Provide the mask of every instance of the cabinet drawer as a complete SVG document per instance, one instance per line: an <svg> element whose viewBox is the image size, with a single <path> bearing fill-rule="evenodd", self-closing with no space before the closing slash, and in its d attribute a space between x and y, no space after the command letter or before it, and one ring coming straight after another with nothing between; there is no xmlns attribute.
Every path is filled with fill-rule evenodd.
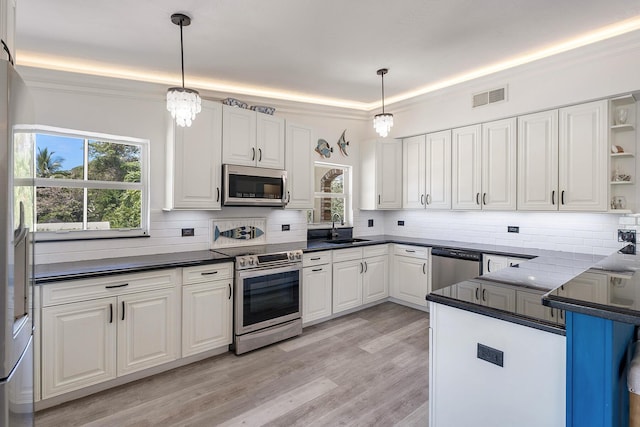
<svg viewBox="0 0 640 427"><path fill-rule="evenodd" d="M324 251L322 252L317 252L305 254L303 256L303 267L307 267L311 266L327 264L332 262L332 256L331 251Z"/></svg>
<svg viewBox="0 0 640 427"><path fill-rule="evenodd" d="M215 264L191 267L186 267L182 269L182 281L183 285L206 282L214 280L225 279L230 279L233 275L233 263L221 263L219 264Z"/></svg>
<svg viewBox="0 0 640 427"><path fill-rule="evenodd" d="M143 291L172 287L176 286L178 279L177 269L164 269L132 274L118 274L88 279L66 281L52 284L42 285L42 307L89 300Z"/></svg>
<svg viewBox="0 0 640 427"><path fill-rule="evenodd" d="M332 254L333 262L339 262L353 260L358 260L362 258L362 248L351 248L345 249L334 250Z"/></svg>
<svg viewBox="0 0 640 427"><path fill-rule="evenodd" d="M428 259L430 248L426 247L408 245L398 244L394 244L394 254L397 255L406 256L416 258L424 259Z"/></svg>
<svg viewBox="0 0 640 427"><path fill-rule="evenodd" d="M381 244L383 245L368 246L362 247L363 253L363 258L367 258L371 257L388 255L389 251L389 245L385 244Z"/></svg>

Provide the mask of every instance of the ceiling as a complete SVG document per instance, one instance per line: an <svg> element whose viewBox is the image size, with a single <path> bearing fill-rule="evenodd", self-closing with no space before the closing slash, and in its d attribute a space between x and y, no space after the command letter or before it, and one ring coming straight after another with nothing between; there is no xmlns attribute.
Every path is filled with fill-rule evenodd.
<svg viewBox="0 0 640 427"><path fill-rule="evenodd" d="M380 77L376 75L377 68L388 67L390 72L385 76L385 95L389 103L473 76L469 73L521 55L535 52L625 20L631 20L631 29L640 30L640 2L636 0L399 0L392 1L368 0L126 0L30 0L18 2L16 40L17 64L57 69L78 70L91 74L125 77L171 85L180 84L180 31L170 20L171 13L182 12L192 17L192 24L184 29L185 79L188 87L234 93L253 94L368 110L378 106L380 99Z"/></svg>

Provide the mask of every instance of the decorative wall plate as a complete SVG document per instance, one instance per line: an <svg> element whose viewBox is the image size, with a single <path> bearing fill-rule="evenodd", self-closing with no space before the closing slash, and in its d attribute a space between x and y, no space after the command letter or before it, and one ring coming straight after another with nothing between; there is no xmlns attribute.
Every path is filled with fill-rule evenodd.
<svg viewBox="0 0 640 427"><path fill-rule="evenodd" d="M317 145L315 149L315 150L321 157L328 158L330 157L332 152L333 152L333 148L331 148L326 140L322 139L318 139Z"/></svg>
<svg viewBox="0 0 640 427"><path fill-rule="evenodd" d="M239 218L235 219L219 219L211 220L210 226L211 240L211 249L241 246L266 244L266 220L263 218Z"/></svg>
<svg viewBox="0 0 640 427"><path fill-rule="evenodd" d="M344 156L348 156L348 154L345 148L349 145L349 141L346 141L345 135L346 131L346 128L342 133L342 134L337 143L338 146L341 152Z"/></svg>

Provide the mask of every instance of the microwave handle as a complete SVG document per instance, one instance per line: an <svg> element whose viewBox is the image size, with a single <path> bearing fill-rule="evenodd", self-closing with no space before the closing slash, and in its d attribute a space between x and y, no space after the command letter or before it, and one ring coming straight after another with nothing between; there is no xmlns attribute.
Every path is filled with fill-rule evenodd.
<svg viewBox="0 0 640 427"><path fill-rule="evenodd" d="M283 207L287 205L288 204L287 189L287 179L286 175L283 175L282 178L283 188L282 195L282 199Z"/></svg>

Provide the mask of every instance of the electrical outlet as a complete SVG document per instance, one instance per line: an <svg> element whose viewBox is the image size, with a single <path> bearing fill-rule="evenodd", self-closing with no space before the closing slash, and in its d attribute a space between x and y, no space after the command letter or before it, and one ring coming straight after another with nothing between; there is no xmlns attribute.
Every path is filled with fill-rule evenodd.
<svg viewBox="0 0 640 427"><path fill-rule="evenodd" d="M398 220L397 223L398 226L404 226L405 224L404 220Z"/></svg>
<svg viewBox="0 0 640 427"><path fill-rule="evenodd" d="M182 237L192 237L195 235L194 228L183 228L182 227L181 232Z"/></svg>
<svg viewBox="0 0 640 427"><path fill-rule="evenodd" d="M290 231L290 224L282 224L281 231Z"/></svg>
<svg viewBox="0 0 640 427"><path fill-rule="evenodd" d="M511 233L519 233L519 226L508 226L507 229L508 232Z"/></svg>
<svg viewBox="0 0 640 427"><path fill-rule="evenodd" d="M618 240L619 242L623 242L636 243L636 232L635 230L631 230L619 229L618 232Z"/></svg>
<svg viewBox="0 0 640 427"><path fill-rule="evenodd" d="M373 227L374 225L374 220L372 219L368 219L368 227Z"/></svg>

